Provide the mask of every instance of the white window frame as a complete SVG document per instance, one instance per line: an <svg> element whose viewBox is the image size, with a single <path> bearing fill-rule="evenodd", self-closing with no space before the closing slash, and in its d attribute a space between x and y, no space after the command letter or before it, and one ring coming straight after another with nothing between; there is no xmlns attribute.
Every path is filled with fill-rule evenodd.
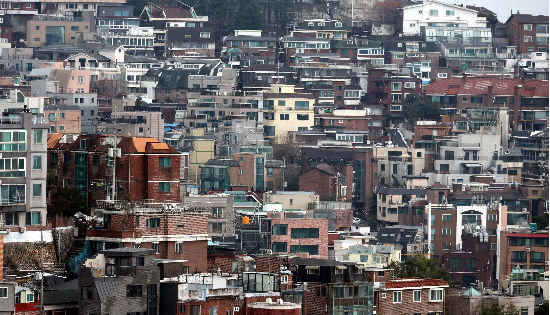
<svg viewBox="0 0 550 315"><path fill-rule="evenodd" d="M413 302L421 302L422 298L421 299L422 291L420 290L413 290ZM415 300L415 295L418 291L419 295L419 300Z"/></svg>
<svg viewBox="0 0 550 315"><path fill-rule="evenodd" d="M438 78L447 78L447 73L438 73Z"/></svg>
<svg viewBox="0 0 550 315"><path fill-rule="evenodd" d="M402 105L391 105L390 107L390 111L402 111Z"/></svg>
<svg viewBox="0 0 550 315"><path fill-rule="evenodd" d="M397 103L402 102L402 94L400 93L392 93L391 96L391 101L392 103L395 102ZM398 96L398 100L394 100L394 95Z"/></svg>
<svg viewBox="0 0 550 315"><path fill-rule="evenodd" d="M454 10L446 10L446 16L454 16Z"/></svg>
<svg viewBox="0 0 550 315"><path fill-rule="evenodd" d="M393 301L392 299L393 304L403 303L402 302L402 292L404 291L394 291L393 294ZM397 303L396 301L397 299Z"/></svg>
<svg viewBox="0 0 550 315"><path fill-rule="evenodd" d="M524 42L526 42L531 43L532 41L532 36L524 36Z"/></svg>
<svg viewBox="0 0 550 315"><path fill-rule="evenodd" d="M442 288L438 289L430 289L429 302L443 302L444 297L443 290ZM435 299L432 298L432 292L436 292L436 294ZM438 292L440 293L437 293Z"/></svg>
<svg viewBox="0 0 550 315"><path fill-rule="evenodd" d="M415 82L405 82L405 89L415 88Z"/></svg>
<svg viewBox="0 0 550 315"><path fill-rule="evenodd" d="M442 236L450 236L452 232L450 228L446 228L442 229Z"/></svg>
<svg viewBox="0 0 550 315"><path fill-rule="evenodd" d="M155 254L159 254L159 248L160 250L159 242L153 242L151 247L153 247L150 249L156 250ZM155 246L156 243L156 248L154 248Z"/></svg>
<svg viewBox="0 0 550 315"><path fill-rule="evenodd" d="M524 30L527 31L532 31L532 24L524 24Z"/></svg>
<svg viewBox="0 0 550 315"><path fill-rule="evenodd" d="M494 214L489 214L488 217L488 221L493 222L499 221L498 220L498 215Z"/></svg>
<svg viewBox="0 0 550 315"><path fill-rule="evenodd" d="M3 293L4 289L5 291L5 296L2 295L4 294L0 294L0 298L8 298L9 292L9 291L8 287L0 287L0 293Z"/></svg>
<svg viewBox="0 0 550 315"><path fill-rule="evenodd" d="M452 216L451 214L443 214L442 217L442 222L452 222ZM445 220L445 217L448 216L451 218L451 220Z"/></svg>
<svg viewBox="0 0 550 315"><path fill-rule="evenodd" d="M179 242L176 242L175 245L175 253L182 253L182 251L183 243Z"/></svg>
<svg viewBox="0 0 550 315"><path fill-rule="evenodd" d="M210 38L210 32L200 32L200 38Z"/></svg>
<svg viewBox="0 0 550 315"><path fill-rule="evenodd" d="M403 84L401 83L403 82L392 82L391 85L391 91L402 91ZM394 83L397 87L398 85L398 88L394 89Z"/></svg>

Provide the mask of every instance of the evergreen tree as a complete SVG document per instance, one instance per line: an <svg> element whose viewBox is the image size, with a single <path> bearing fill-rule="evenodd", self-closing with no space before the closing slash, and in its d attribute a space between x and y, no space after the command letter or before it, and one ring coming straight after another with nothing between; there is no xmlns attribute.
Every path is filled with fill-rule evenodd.
<svg viewBox="0 0 550 315"><path fill-rule="evenodd" d="M411 123L421 119L430 120L440 120L442 112L440 105L429 100L425 101L421 95L417 94L410 94L405 98L405 103L403 109L403 113L406 119Z"/></svg>
<svg viewBox="0 0 550 315"><path fill-rule="evenodd" d="M408 278L415 277L426 278L441 279L449 282L450 277L448 271L443 268L439 266L437 259L427 259L424 255L420 254L416 254L416 255L402 262L392 261L387 267L394 270L394 276L398 278Z"/></svg>

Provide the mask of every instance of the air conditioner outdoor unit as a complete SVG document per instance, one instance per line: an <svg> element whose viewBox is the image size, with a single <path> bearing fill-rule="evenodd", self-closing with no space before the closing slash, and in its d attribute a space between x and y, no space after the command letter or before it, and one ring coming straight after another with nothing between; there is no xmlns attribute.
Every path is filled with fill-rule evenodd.
<svg viewBox="0 0 550 315"><path fill-rule="evenodd" d="M234 312L239 312L240 308L238 307L234 307Z"/></svg>
<svg viewBox="0 0 550 315"><path fill-rule="evenodd" d="M107 264L115 264L115 259L113 258L107 258L106 260Z"/></svg>
<svg viewBox="0 0 550 315"><path fill-rule="evenodd" d="M550 265L550 261L545 261L545 265L548 265L546 266Z"/></svg>
<svg viewBox="0 0 550 315"><path fill-rule="evenodd" d="M526 248L525 251L525 252L529 252L532 250L530 248Z"/></svg>
<svg viewBox="0 0 550 315"><path fill-rule="evenodd" d="M25 233L26 231L26 227L20 227L19 230L20 233Z"/></svg>

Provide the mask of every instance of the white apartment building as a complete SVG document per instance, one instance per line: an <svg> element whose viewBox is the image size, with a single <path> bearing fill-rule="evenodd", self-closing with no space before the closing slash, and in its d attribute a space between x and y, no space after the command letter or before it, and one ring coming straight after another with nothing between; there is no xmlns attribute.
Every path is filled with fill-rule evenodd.
<svg viewBox="0 0 550 315"><path fill-rule="evenodd" d="M403 7L403 18L402 33L406 36L421 35L421 27L434 26L459 27L478 27L483 28L487 27L487 22L485 17L478 17L476 10L469 9L464 6L450 4L433 0L427 0L420 3Z"/></svg>

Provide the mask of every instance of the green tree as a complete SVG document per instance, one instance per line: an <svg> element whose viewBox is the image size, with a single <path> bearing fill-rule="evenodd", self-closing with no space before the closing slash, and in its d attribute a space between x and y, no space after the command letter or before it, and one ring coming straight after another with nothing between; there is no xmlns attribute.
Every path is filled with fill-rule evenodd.
<svg viewBox="0 0 550 315"><path fill-rule="evenodd" d="M265 22L265 16L262 12L261 7L257 1L251 0L239 0L237 7L235 18L235 28L242 30L259 30L263 29Z"/></svg>
<svg viewBox="0 0 550 315"><path fill-rule="evenodd" d="M413 122L417 121L421 119L430 120L440 120L442 112L440 105L429 100L425 101L421 95L415 93L411 93L406 97L405 102L403 109L403 113L405 117L409 122Z"/></svg>
<svg viewBox="0 0 550 315"><path fill-rule="evenodd" d="M481 314L482 315L519 315L520 313L515 306L511 303L510 302L507 306L501 305L497 302L495 302L489 307L483 308Z"/></svg>
<svg viewBox="0 0 550 315"><path fill-rule="evenodd" d="M84 211L86 208L85 200L77 189L73 187L62 187L58 186L56 192L51 196L51 200L48 206L48 214L51 216L59 215L66 216L70 216L74 215L77 211Z"/></svg>
<svg viewBox="0 0 550 315"><path fill-rule="evenodd" d="M547 302L545 302L536 309L534 313L536 315L548 315L549 313L549 303Z"/></svg>
<svg viewBox="0 0 550 315"><path fill-rule="evenodd" d="M138 109L143 108L147 106L147 103L144 101L143 101L141 97L138 97L135 101L135 108Z"/></svg>
<svg viewBox="0 0 550 315"><path fill-rule="evenodd" d="M534 221L537 223L537 228L542 230L548 228L549 224L549 215L548 213L544 213L544 214L537 216Z"/></svg>
<svg viewBox="0 0 550 315"><path fill-rule="evenodd" d="M394 270L394 276L398 278L408 278L415 277L426 278L441 279L447 281L451 280L448 271L441 267L439 265L437 260L432 258L426 258L425 255L417 254L412 257L402 262L392 261L387 267Z"/></svg>

